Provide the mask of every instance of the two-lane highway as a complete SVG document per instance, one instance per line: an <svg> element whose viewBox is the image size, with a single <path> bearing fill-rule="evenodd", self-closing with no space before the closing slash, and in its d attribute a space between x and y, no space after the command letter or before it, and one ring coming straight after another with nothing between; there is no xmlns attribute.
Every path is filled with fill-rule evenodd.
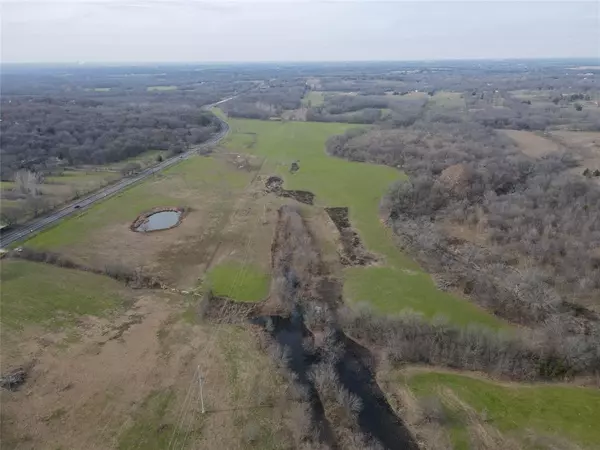
<svg viewBox="0 0 600 450"><path fill-rule="evenodd" d="M108 187L101 189L86 197L72 202L61 208L43 217L38 218L14 230L3 233L0 237L0 247L3 248L27 237L70 215L86 209L96 202L106 199L122 191L130 186L143 180L196 154L199 149L205 146L216 144L224 138L229 131L229 127L226 122L221 120L222 128L218 134L212 137L209 141L194 147L183 154L174 156L131 177L122 180ZM230 97L208 106L210 108L230 100L235 97Z"/></svg>

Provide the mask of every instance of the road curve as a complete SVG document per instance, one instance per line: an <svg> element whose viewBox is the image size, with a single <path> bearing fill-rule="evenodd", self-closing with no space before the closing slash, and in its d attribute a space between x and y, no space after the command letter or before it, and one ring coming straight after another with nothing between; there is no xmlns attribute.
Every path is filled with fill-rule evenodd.
<svg viewBox="0 0 600 450"><path fill-rule="evenodd" d="M86 209L98 201L104 200L145 179L150 176L189 158L197 153L198 149L204 146L216 144L224 138L229 130L229 125L224 121L220 119L222 124L222 130L206 142L194 147L186 152L168 159L139 173L134 176L123 179L114 184L96 191L85 198L74 201L56 210L45 216L33 220L23 225L18 228L2 234L0 237L0 249L24 239L33 234L38 232L60 220L75 213ZM221 100L206 107L210 109L235 97L235 96Z"/></svg>

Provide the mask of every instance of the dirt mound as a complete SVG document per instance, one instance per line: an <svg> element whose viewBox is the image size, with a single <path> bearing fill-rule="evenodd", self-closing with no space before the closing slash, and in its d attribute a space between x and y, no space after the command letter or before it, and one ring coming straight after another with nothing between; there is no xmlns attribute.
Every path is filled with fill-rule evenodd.
<svg viewBox="0 0 600 450"><path fill-rule="evenodd" d="M357 232L351 226L349 219L347 207L334 207L330 208L324 208L334 223L340 234L340 243L341 247L339 251L341 264L348 266L361 265L361 266L368 265L376 261L376 258L365 249Z"/></svg>
<svg viewBox="0 0 600 450"><path fill-rule="evenodd" d="M269 191L274 191L282 188L283 184L283 179L277 176L269 176L265 184L266 189Z"/></svg>
<svg viewBox="0 0 600 450"><path fill-rule="evenodd" d="M272 244L271 253L272 272L274 279L273 290L275 294L274 297L284 304L290 303L291 299L310 299L316 291L316 281L320 275L321 269L321 262L312 238L296 206L284 205L278 211L278 220Z"/></svg>
<svg viewBox="0 0 600 450"><path fill-rule="evenodd" d="M324 208L340 232L344 229L351 228L351 225L348 216L348 207L332 207L328 208Z"/></svg>
<svg viewBox="0 0 600 450"><path fill-rule="evenodd" d="M23 367L19 367L19 368L12 370L6 374L0 377L0 386L1 388L13 391L17 390L21 385L25 383L28 373L28 369Z"/></svg>
<svg viewBox="0 0 600 450"><path fill-rule="evenodd" d="M314 199L315 195L311 192L307 191L293 190L282 190L278 195L281 197L292 198L299 202L310 205L314 205Z"/></svg>
<svg viewBox="0 0 600 450"><path fill-rule="evenodd" d="M249 319L257 314L260 308L260 304L256 303L237 302L225 297L216 296L208 292L198 306L198 313L200 317L213 323L218 323L237 324L246 323Z"/></svg>
<svg viewBox="0 0 600 450"><path fill-rule="evenodd" d="M310 205L313 205L315 196L312 192L299 190L287 190L283 189L283 179L277 176L269 176L265 183L265 187L267 192L272 193L280 197L291 198L299 202Z"/></svg>

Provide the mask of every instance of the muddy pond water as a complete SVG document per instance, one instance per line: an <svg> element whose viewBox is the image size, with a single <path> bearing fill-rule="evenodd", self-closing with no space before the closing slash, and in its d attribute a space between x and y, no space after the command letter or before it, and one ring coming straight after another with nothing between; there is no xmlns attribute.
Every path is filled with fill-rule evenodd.
<svg viewBox="0 0 600 450"><path fill-rule="evenodd" d="M418 450L417 445L403 422L392 409L375 380L375 374L370 362L370 351L346 336L342 331L337 330L333 339L342 350L338 362L334 365L337 377L342 387L360 399L362 407L358 417L358 424L362 432L377 439L378 443L385 449ZM316 386L309 375L311 368L321 360L320 350L310 351L303 344L304 338L312 334L305 325L303 315L299 308L295 308L290 318L278 316L262 316L254 318L251 322L262 327L285 349L288 367L295 375L296 381L306 389L310 401L313 422L317 424L321 442L328 444L332 448L336 448L330 424L325 415L325 411Z"/></svg>
<svg viewBox="0 0 600 450"><path fill-rule="evenodd" d="M153 214L149 216L139 225L134 230L140 232L145 232L161 230L168 229L174 227L180 221L181 212L177 211L162 211Z"/></svg>

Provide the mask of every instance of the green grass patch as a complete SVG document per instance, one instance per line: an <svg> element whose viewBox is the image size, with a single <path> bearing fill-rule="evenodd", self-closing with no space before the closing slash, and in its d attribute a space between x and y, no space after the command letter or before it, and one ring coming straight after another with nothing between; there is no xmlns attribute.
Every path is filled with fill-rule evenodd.
<svg viewBox="0 0 600 450"><path fill-rule="evenodd" d="M159 85L155 86L148 86L147 89L149 91L170 91L177 90L178 87L174 85Z"/></svg>
<svg viewBox="0 0 600 450"><path fill-rule="evenodd" d="M465 100L462 94L458 92L438 91L431 97L429 101L430 105L429 106L435 109L465 109L466 105Z"/></svg>
<svg viewBox="0 0 600 450"><path fill-rule="evenodd" d="M27 324L39 324L59 327L69 324L80 315L101 315L122 305L121 286L115 281L106 277L85 272L61 268L46 264L15 260L2 261L0 268L2 283L2 293L0 301L2 312L0 320L3 326L9 329L20 329Z"/></svg>
<svg viewBox="0 0 600 450"><path fill-rule="evenodd" d="M225 296L235 300L247 302L255 302L263 300L268 294L270 279L269 275L263 272L258 268L250 264L244 264L236 262L226 262L216 266L208 272L206 281L215 295Z"/></svg>
<svg viewBox="0 0 600 450"><path fill-rule="evenodd" d="M467 325L473 322L498 329L500 325L498 319L468 302L457 298L437 289L428 274L420 270L404 268L396 266L388 267L375 267L355 267L346 269L347 276L345 281L344 292L355 302L363 302L374 306L381 312L391 314L397 313L401 309L408 308L423 314L427 317L444 316L457 325Z"/></svg>
<svg viewBox="0 0 600 450"><path fill-rule="evenodd" d="M96 185L103 182L108 182L120 178L120 175L114 172L102 171L72 171L66 170L62 175L46 177L44 181L47 183L71 185L77 187L95 184Z"/></svg>
<svg viewBox="0 0 600 450"><path fill-rule="evenodd" d="M231 131L226 144L230 148L266 157L265 169L284 177L286 189L299 189L314 192L317 206L348 206L352 224L357 229L367 248L381 257L381 266L368 268L358 267L345 270L345 298L352 302L368 302L383 312L392 313L411 308L431 317L441 313L454 323L463 324L474 322L495 327L506 326L503 322L467 301L438 290L429 276L420 269L418 265L398 249L392 239L392 232L382 224L379 218L379 204L382 197L393 182L405 178L405 174L391 167L353 162L328 156L325 152L325 143L328 137L342 133L353 125L333 123L289 122L279 123L242 119L229 119ZM289 174L289 166L293 160L299 160L300 170L294 175ZM248 136L255 132L256 143L250 148L245 146Z"/></svg>
<svg viewBox="0 0 600 450"><path fill-rule="evenodd" d="M24 201L22 200L9 200L3 199L1 200L0 201L0 208L7 207L14 207L24 203Z"/></svg>
<svg viewBox="0 0 600 450"><path fill-rule="evenodd" d="M323 92L315 91L309 91L302 100L302 105L309 107L315 107L322 106L324 102L324 97Z"/></svg>
<svg viewBox="0 0 600 450"><path fill-rule="evenodd" d="M11 181L0 181L0 189L12 189L15 187L15 183Z"/></svg>
<svg viewBox="0 0 600 450"><path fill-rule="evenodd" d="M383 118L385 118L391 116L393 112L393 110L388 108L383 108L381 109L380 110L382 119Z"/></svg>
<svg viewBox="0 0 600 450"><path fill-rule="evenodd" d="M435 372L415 374L408 381L408 385L417 396L425 396L439 393L440 388L449 388L465 402L481 413L485 412L490 423L501 431L518 435L528 429L532 429L543 434L565 437L581 445L593 447L600 443L600 391L592 388L544 385L505 386L492 382L459 375Z"/></svg>

